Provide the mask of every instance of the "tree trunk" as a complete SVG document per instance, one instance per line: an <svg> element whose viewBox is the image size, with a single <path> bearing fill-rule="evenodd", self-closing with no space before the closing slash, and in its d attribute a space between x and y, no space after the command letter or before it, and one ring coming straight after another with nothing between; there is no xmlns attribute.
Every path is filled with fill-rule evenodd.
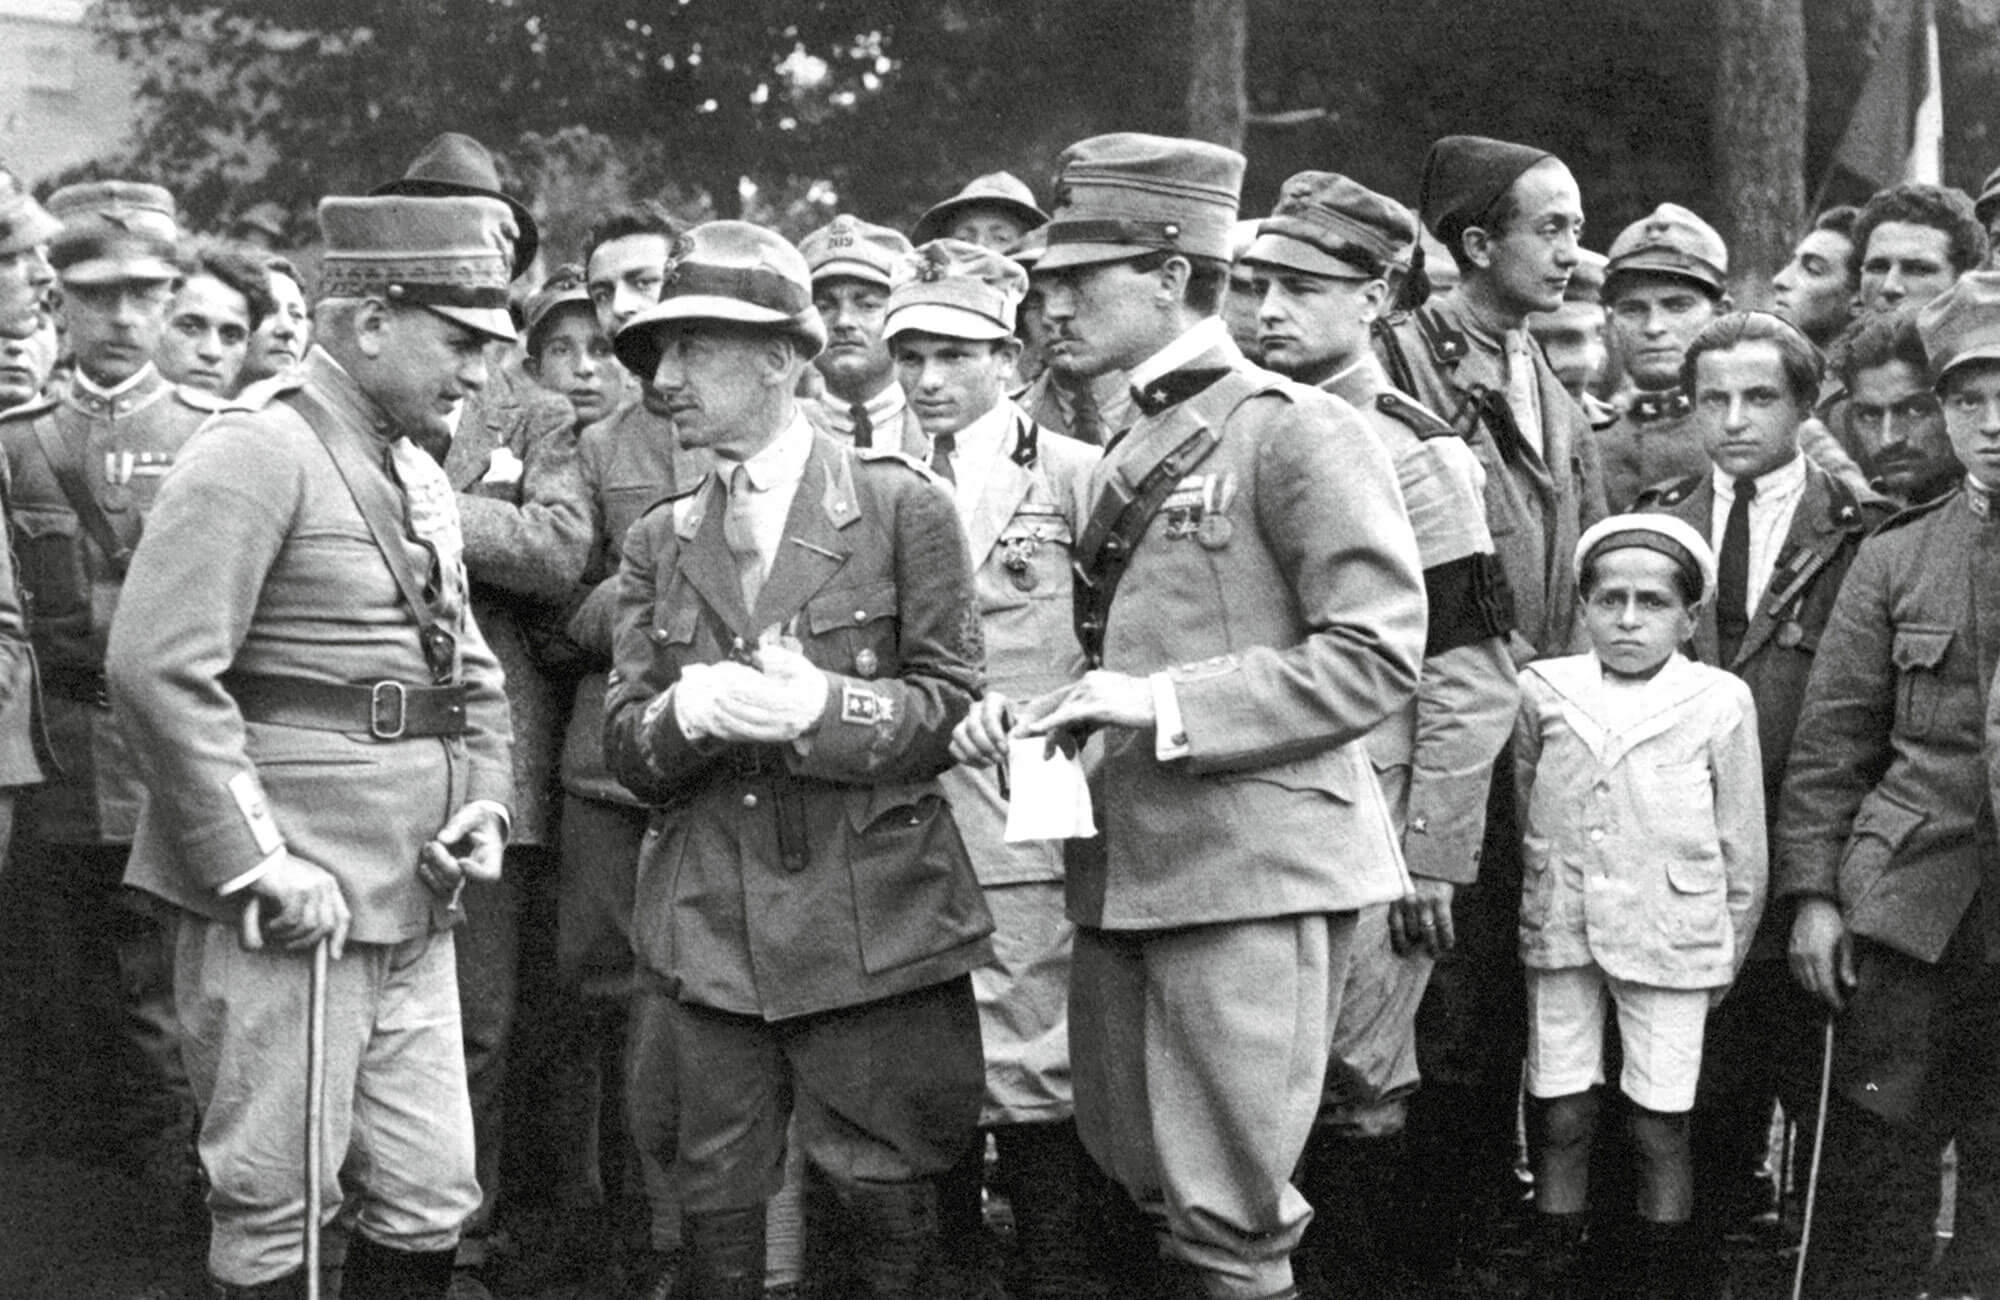
<svg viewBox="0 0 2000 1300"><path fill-rule="evenodd" d="M1768 301L1770 277L1786 263L1805 222L1804 151L1807 92L1803 0L1713 0L1714 47L1718 52L1710 154L1722 207L1719 224L1730 249L1731 289L1739 306L1754 306Z"/></svg>
<svg viewBox="0 0 2000 1300"><path fill-rule="evenodd" d="M1247 104L1244 69L1248 26L1248 0L1191 0L1191 65L1187 101L1188 132L1194 138L1241 150L1244 144Z"/></svg>

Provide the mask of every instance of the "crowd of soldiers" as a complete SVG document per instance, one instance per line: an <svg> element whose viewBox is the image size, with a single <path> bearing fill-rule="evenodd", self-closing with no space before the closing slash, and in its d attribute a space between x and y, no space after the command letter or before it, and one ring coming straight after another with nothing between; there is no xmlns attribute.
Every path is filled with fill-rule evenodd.
<svg viewBox="0 0 2000 1300"><path fill-rule="evenodd" d="M41 203L0 172L0 432L9 546L0 575L0 766L11 940L8 1027L47 1108L46 1140L126 1165L201 1242L214 1296L274 1300L326 1292L357 1299L534 1294L555 1283L631 1298L1740 1296L1745 1259L1802 1254L1806 1296L2000 1296L2000 872L1985 735L2000 629L2000 380L2000 172L1981 197L1913 182L1815 218L1762 310L1736 309L1725 242L1698 214L1667 202L1590 253L1577 181L1545 150L1467 135L1431 147L1415 209L1332 171L1293 176L1268 217L1239 214L1244 158L1219 146L1128 132L1065 149L1046 210L1013 175L979 176L903 232L843 213L796 244L741 220L684 225L648 203L601 214L581 249L550 250L478 141L448 133L371 194L320 201L316 283L276 253L268 215L219 242L188 239L167 190L118 180L68 186ZM1956 1183L1951 1235L1936 1231L1947 1164Z"/></svg>

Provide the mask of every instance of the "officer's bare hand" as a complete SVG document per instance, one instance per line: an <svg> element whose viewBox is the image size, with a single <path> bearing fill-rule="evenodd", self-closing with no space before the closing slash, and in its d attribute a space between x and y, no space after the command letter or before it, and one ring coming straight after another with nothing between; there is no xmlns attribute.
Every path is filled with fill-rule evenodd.
<svg viewBox="0 0 2000 1300"><path fill-rule="evenodd" d="M1420 948L1426 950L1434 959L1456 946L1451 907L1455 888L1451 882L1412 876L1412 890L1390 905L1389 927L1392 944L1397 954L1407 954Z"/></svg>
<svg viewBox="0 0 2000 1300"><path fill-rule="evenodd" d="M1008 742L1012 721L1012 705L1004 695L990 693L974 703L966 716L954 730L951 742L951 754L957 762L982 768L1005 761L1008 755Z"/></svg>
<svg viewBox="0 0 2000 1300"><path fill-rule="evenodd" d="M1800 901L1790 940L1789 961L1794 977L1803 988L1821 999L1837 1012L1844 1007L1844 994L1857 984L1852 938L1834 901L1821 898L1810 898Z"/></svg>
<svg viewBox="0 0 2000 1300"><path fill-rule="evenodd" d="M1076 681L1038 698L1027 706L1014 733L1022 736L1053 735L1066 730L1081 735L1101 725L1143 730L1156 722L1152 683L1146 678L1105 670L1092 670Z"/></svg>
<svg viewBox="0 0 2000 1300"><path fill-rule="evenodd" d="M506 836L504 817L496 807L480 800L462 806L420 851L418 866L419 879L437 896L451 899L465 880L490 883L500 880Z"/></svg>
<svg viewBox="0 0 2000 1300"><path fill-rule="evenodd" d="M246 888L256 897L258 908L257 926L266 940L294 949L310 947L324 937L330 941L330 957L337 959L342 955L352 916L336 878L322 867L284 853Z"/></svg>

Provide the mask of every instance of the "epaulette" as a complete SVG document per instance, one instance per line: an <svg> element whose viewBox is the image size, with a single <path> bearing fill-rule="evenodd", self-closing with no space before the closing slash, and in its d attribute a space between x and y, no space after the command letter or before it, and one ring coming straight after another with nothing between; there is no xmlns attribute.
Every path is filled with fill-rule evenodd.
<svg viewBox="0 0 2000 1300"><path fill-rule="evenodd" d="M1384 391L1377 395L1375 404L1378 411L1406 426L1421 439L1455 436L1455 431L1450 423L1421 404L1398 392Z"/></svg>
<svg viewBox="0 0 2000 1300"><path fill-rule="evenodd" d="M1420 334L1424 339L1433 361L1440 366L1454 366L1467 354L1467 344L1463 334L1445 323L1440 312L1428 302L1413 313L1413 319Z"/></svg>
<svg viewBox="0 0 2000 1300"><path fill-rule="evenodd" d="M1907 506L1895 512L1874 527L1871 536L1884 534L1933 513L1945 504L1958 498L1966 490L1962 485L1932 500Z"/></svg>
<svg viewBox="0 0 2000 1300"><path fill-rule="evenodd" d="M234 400L185 384L176 384L175 389L177 397L184 403L196 409L212 413L237 407Z"/></svg>
<svg viewBox="0 0 2000 1300"><path fill-rule="evenodd" d="M1893 515L1894 508L1888 501L1876 497L1862 498L1848 481L1838 476L1829 475L1829 519L1837 527L1851 531L1866 531L1885 521Z"/></svg>
<svg viewBox="0 0 2000 1300"><path fill-rule="evenodd" d="M878 446L856 447L852 449L858 458L867 462L892 462L899 463L934 482L945 483L944 479L923 462L898 448Z"/></svg>
<svg viewBox="0 0 2000 1300"><path fill-rule="evenodd" d="M1700 485L1704 478L1703 474L1693 474L1654 484L1642 490L1633 503L1633 511L1671 508L1686 500Z"/></svg>
<svg viewBox="0 0 2000 1300"><path fill-rule="evenodd" d="M1683 391L1676 389L1671 391L1634 393L1626 406L1626 414L1634 423L1643 424L1682 418L1692 413L1692 403Z"/></svg>
<svg viewBox="0 0 2000 1300"><path fill-rule="evenodd" d="M9 421L34 418L58 408L59 402L55 397L45 393L18 405L0 411L0 421Z"/></svg>

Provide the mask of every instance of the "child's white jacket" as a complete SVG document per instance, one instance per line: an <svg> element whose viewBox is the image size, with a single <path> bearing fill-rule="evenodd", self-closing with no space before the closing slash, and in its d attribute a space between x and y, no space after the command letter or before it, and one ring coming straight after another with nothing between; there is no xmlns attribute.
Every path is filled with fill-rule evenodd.
<svg viewBox="0 0 2000 1300"><path fill-rule="evenodd" d="M1529 968L1560 968L1596 963L1614 977L1656 986L1687 989L1727 986L1744 958L1763 906L1768 879L1762 772L1754 706L1745 682L1727 672L1674 655L1644 687L1639 709L1625 708L1614 732L1597 659L1585 654L1542 661L1521 670L1514 752L1526 858L1519 936L1522 959Z"/></svg>

